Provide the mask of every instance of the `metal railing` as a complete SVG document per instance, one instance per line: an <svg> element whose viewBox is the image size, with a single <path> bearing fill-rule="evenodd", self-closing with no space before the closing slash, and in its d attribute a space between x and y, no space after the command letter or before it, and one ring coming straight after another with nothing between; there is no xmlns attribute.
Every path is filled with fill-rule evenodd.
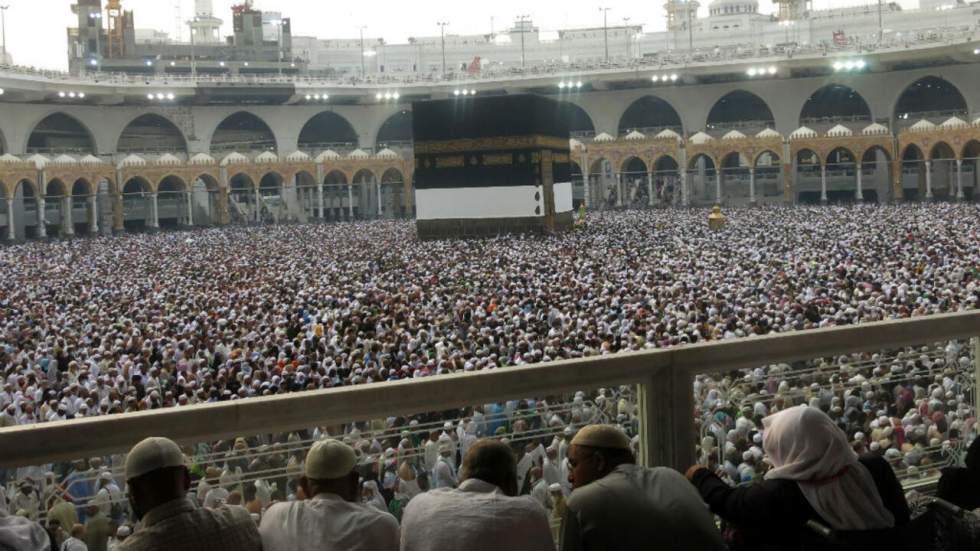
<svg viewBox="0 0 980 551"><path fill-rule="evenodd" d="M640 459L648 465L667 465L682 469L695 462L693 383L696 374L720 373L774 363L876 350L955 339L975 338L974 347L980 347L980 309L941 315L721 341L681 347L560 361L542 364L320 390L306 392L0 429L0 467L16 467L124 452L146 435L163 435L187 443L255 434L293 431L315 426L332 426L359 420L450 409L523 397L554 395L578 390L624 384L638 384ZM975 355L975 369L980 372L980 354Z"/></svg>

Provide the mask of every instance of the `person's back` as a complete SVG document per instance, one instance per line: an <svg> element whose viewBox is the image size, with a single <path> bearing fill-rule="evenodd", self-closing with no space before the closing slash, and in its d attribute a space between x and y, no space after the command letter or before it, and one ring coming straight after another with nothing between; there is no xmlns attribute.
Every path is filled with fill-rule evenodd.
<svg viewBox="0 0 980 551"><path fill-rule="evenodd" d="M113 535L110 519L95 506L89 505L89 517L85 525L85 531L84 540L89 551L107 551L108 543L109 538Z"/></svg>
<svg viewBox="0 0 980 551"><path fill-rule="evenodd" d="M366 551L393 551L398 549L399 529L397 520L390 514L371 506L357 502L359 477L356 467L356 455L350 446L335 440L324 440L315 443L308 452L304 466L304 474L299 481L305 495L315 496L306 500L273 504L263 516L259 530L265 551L291 551L336 549Z"/></svg>
<svg viewBox="0 0 980 551"><path fill-rule="evenodd" d="M141 527L118 548L124 551L166 551L178 549L185 551L208 551L227 550L258 551L262 549L254 521L244 508L236 506L223 506L216 509L198 508L189 498L183 497L156 507L143 517Z"/></svg>
<svg viewBox="0 0 980 551"><path fill-rule="evenodd" d="M980 508L980 437L974 439L967 453L965 468L953 467L944 468L937 487L937 496L964 509L971 510Z"/></svg>
<svg viewBox="0 0 980 551"><path fill-rule="evenodd" d="M225 506L214 509L199 508L187 495L190 485L190 476L183 453L174 442L166 438L150 437L135 445L126 458L125 473L134 513L141 521L141 525L119 548L125 551L216 551L220 550L261 551L261 541L256 527L248 512L243 507Z"/></svg>
<svg viewBox="0 0 980 551"><path fill-rule="evenodd" d="M10 515L0 510L0 549L7 549L19 551L47 551L51 550L48 535L42 526L26 518Z"/></svg>
<svg viewBox="0 0 980 551"><path fill-rule="evenodd" d="M590 425L581 429L571 441L568 454L569 478L575 488L566 503L561 532L561 551L595 550L624 551L637 549L723 551L726 546L706 505L682 476L673 470L661 467L651 469L636 465L629 438L619 427L612 425Z"/></svg>
<svg viewBox="0 0 980 551"><path fill-rule="evenodd" d="M633 464L625 464L618 466L606 476L574 491L566 503L565 525L562 531L578 531L581 546L566 547L563 539L563 550L582 549L626 550L642 548L664 550L668 549L715 550L725 548L723 540L714 525L713 518L696 492L681 474L671 469L661 467L650 469Z"/></svg>
<svg viewBox="0 0 980 551"><path fill-rule="evenodd" d="M460 468L461 485L456 489L441 489L418 495L409 502L402 519L401 551L440 551L446 549L459 549L467 551L493 550L520 551L552 551L554 547L545 510L529 496L517 497L517 461L512 451L506 444L491 440L480 440L470 446Z"/></svg>
<svg viewBox="0 0 980 551"><path fill-rule="evenodd" d="M391 514L382 512L375 508L361 503L349 502L334 494L322 493L313 498L301 501L275 503L262 516L260 529L264 551L287 550L319 550L323 549L366 550L398 549L398 522Z"/></svg>
<svg viewBox="0 0 980 551"><path fill-rule="evenodd" d="M550 551L554 547L545 510L529 496L508 497L497 486L472 478L461 483L458 489L439 489L418 495L409 502L402 519L402 551L437 551L449 549L459 549L468 551L495 550L515 551L530 550Z"/></svg>

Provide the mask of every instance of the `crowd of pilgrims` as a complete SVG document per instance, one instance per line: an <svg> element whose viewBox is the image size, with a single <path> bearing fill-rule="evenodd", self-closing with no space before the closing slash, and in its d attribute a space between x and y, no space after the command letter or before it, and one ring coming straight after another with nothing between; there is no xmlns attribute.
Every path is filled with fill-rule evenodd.
<svg viewBox="0 0 980 551"><path fill-rule="evenodd" d="M16 245L0 250L0 427L525 364L978 308L980 304L980 209L970 203L886 206L732 209L724 231L708 231L705 211L633 211L588 214L586 225L569 234L547 237L503 237L473 241L416 241L411 223L391 221L347 224L215 229ZM184 452L195 459L195 495L200 505L239 502L258 518L271 502L295 499L301 467L309 444L329 434L345 440L358 454L364 500L398 516L408 500L426 489L452 486L467 447L481 437L503 438L517 454L520 488L559 516L569 493L567 448L578 428L593 422L618 423L638 446L635 395L628 386L423 415L202 444ZM952 341L929 346L765 366L727 375L699 376L694 385L700 461L731 485L761 479L770 467L762 447L762 418L800 403L820 408L845 432L854 451L883 457L900 475L913 477L965 449L977 433L971 390L962 377L972 364L968 343ZM35 518L60 519L63 540L90 516L105 516L124 533L132 529L119 472L124 458L113 456L0 472L8 483L0 508Z"/></svg>

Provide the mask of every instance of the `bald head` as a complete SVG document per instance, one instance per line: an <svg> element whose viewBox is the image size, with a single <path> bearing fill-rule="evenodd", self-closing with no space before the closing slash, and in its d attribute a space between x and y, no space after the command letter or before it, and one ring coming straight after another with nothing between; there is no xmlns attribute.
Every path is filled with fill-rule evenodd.
<svg viewBox="0 0 980 551"><path fill-rule="evenodd" d="M496 440L482 439L472 445L463 460L460 472L460 480L477 479L499 487L507 496L516 496L518 492L516 469L516 459L511 449L505 444Z"/></svg>

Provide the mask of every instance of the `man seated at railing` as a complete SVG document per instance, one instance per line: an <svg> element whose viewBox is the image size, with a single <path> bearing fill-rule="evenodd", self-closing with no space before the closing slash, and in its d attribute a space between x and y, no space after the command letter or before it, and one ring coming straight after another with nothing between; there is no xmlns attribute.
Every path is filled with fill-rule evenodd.
<svg viewBox="0 0 980 551"><path fill-rule="evenodd" d="M704 503L677 471L662 467L651 469L636 465L629 437L614 425L590 425L580 430L573 439L569 450L570 480L575 488L567 502L561 533L561 551L596 550L633 550L640 549L713 551L727 548Z"/></svg>
<svg viewBox="0 0 980 551"><path fill-rule="evenodd" d="M420 494L410 501L403 515L401 551L439 551L453 549L472 551L504 549L508 551L551 551L554 546L545 509L529 496L518 496L517 471L516 459L511 449L502 442L484 439L472 445L464 458L460 471L461 483L457 489L446 488Z"/></svg>
<svg viewBox="0 0 980 551"><path fill-rule="evenodd" d="M122 551L167 551L179 549L183 551L216 551L226 549L242 551L261 551L262 544L254 522L244 508L231 506L212 510L199 508L187 497L191 479L182 451L172 440L152 436L136 444L126 458L125 471L131 504L135 515L141 520L141 527L118 548Z"/></svg>
<svg viewBox="0 0 980 551"><path fill-rule="evenodd" d="M303 492L309 499L278 503L271 506L262 517L260 529L264 551L292 551L330 549L357 549L361 551L395 551L398 547L399 533L398 522L393 516L370 505L359 502L360 488L356 454L350 446L337 440L328 439L315 443L307 454L300 485Z"/></svg>

